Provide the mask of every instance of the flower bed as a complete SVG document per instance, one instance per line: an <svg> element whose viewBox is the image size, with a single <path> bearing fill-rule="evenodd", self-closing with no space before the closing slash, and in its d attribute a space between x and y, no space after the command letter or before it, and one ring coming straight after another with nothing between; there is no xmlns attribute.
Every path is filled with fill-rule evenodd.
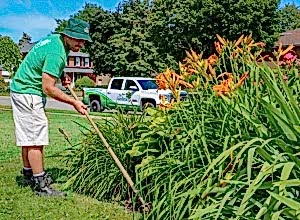
<svg viewBox="0 0 300 220"><path fill-rule="evenodd" d="M273 219L298 219L300 212L299 145L300 141L299 74L295 65L280 66L280 58L291 52L292 46L284 50L280 49L275 53L276 59L271 61L276 67L272 69L264 63L265 58L261 56L263 43L255 43L250 36L241 36L237 41L231 42L218 36L220 41L215 43L217 53L206 59L193 51L187 53L187 58L180 64L180 73L168 69L157 77L157 82L160 88L170 88L175 98L170 104L165 102L157 109L149 109L142 115L124 115L119 113L115 121L105 121L98 124L119 158L135 181L137 186L145 200L152 202L152 211L143 217L147 219ZM90 131L83 143L67 152L67 162L71 179L68 183L69 187L80 192L89 194L99 199L127 200L134 198L121 174L95 133ZM188 88L195 95L190 95L189 102L181 102L178 96L183 88Z"/></svg>

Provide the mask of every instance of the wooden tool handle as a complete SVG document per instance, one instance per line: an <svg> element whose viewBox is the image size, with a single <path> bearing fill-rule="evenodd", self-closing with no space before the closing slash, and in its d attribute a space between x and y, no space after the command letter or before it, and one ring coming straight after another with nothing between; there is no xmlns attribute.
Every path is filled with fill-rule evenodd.
<svg viewBox="0 0 300 220"><path fill-rule="evenodd" d="M138 190L136 189L132 180L114 152L111 148L102 134L90 116L88 112L87 111L86 116L90 122L103 142L105 146L114 160L129 184L134 192L137 194L139 199L143 206L145 203L142 197L140 196L139 195ZM76 94L70 86L71 85L67 85L67 87L75 99L75 100L79 100Z"/></svg>

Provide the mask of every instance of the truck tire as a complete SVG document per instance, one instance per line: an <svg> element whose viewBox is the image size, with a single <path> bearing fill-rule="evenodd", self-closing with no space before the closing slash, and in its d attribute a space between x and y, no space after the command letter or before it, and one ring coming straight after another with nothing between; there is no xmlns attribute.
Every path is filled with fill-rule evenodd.
<svg viewBox="0 0 300 220"><path fill-rule="evenodd" d="M101 110L101 105L100 101L96 100L93 100L90 104L90 111L93 112L100 112Z"/></svg>
<svg viewBox="0 0 300 220"><path fill-rule="evenodd" d="M144 110L149 107L154 108L155 108L155 104L151 102L146 102L142 104L142 110Z"/></svg>

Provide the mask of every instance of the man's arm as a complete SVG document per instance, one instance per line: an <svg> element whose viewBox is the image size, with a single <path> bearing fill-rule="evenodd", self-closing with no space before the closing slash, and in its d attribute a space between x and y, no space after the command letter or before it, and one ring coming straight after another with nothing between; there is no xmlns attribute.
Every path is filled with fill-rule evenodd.
<svg viewBox="0 0 300 220"><path fill-rule="evenodd" d="M80 113L84 115L85 113L86 115L86 106L80 101L78 101L70 97L61 90L55 86L56 82L56 78L53 76L46 73L43 73L42 76L42 80L43 92L49 96L57 100L74 106L75 109Z"/></svg>

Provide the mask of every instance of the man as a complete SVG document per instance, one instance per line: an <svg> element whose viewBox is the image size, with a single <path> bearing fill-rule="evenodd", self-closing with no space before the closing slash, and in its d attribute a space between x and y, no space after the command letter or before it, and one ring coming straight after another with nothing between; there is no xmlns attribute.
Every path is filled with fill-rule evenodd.
<svg viewBox="0 0 300 220"><path fill-rule="evenodd" d="M81 101L77 101L67 95L61 90L55 86L57 78L61 78L62 73L67 62L67 58L70 50L77 52L83 47L86 41L92 41L89 35L89 24L79 19L70 19L65 29L60 33L49 36L43 39L34 46L27 55L21 64L11 84L11 97L15 127L16 139L16 145L22 147L22 157L24 166L23 170L24 178L24 183L28 185L33 185L36 195L65 196L65 194L54 189L50 186L52 181L50 175L44 172L43 155L43 146L48 145L48 123L44 109L46 95L65 103L72 105L81 114L85 115L87 110L86 106ZM71 82L66 78L62 76L62 81L65 86Z"/></svg>

